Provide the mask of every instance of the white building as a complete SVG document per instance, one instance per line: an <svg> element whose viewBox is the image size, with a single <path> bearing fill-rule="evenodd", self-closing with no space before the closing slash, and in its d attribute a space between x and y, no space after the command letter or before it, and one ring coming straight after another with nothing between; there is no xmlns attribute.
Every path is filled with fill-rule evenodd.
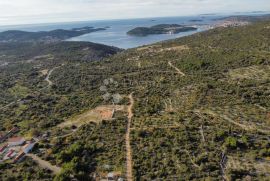
<svg viewBox="0 0 270 181"><path fill-rule="evenodd" d="M33 148L35 144L36 143L29 143L27 144L22 147L22 151L26 154L30 152Z"/></svg>
<svg viewBox="0 0 270 181"><path fill-rule="evenodd" d="M113 181L114 179L114 173L110 172L112 173L108 173L108 177L107 175L108 178L108 181Z"/></svg>

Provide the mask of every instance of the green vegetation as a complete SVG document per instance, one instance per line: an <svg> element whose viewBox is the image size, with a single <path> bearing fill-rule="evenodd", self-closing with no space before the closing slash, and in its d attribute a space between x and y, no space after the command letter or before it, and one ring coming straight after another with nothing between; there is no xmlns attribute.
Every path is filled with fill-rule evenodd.
<svg viewBox="0 0 270 181"><path fill-rule="evenodd" d="M9 63L0 67L0 112L0 128L3 132L12 124L18 124L22 130L20 134L42 134L46 132L50 133L47 139L40 141L35 153L45 160L62 168L62 172L56 176L54 180L67 180L73 177L79 180L89 179L96 174L101 177L112 171L120 172L124 178L126 170L125 134L127 125L127 115L125 111L115 113L115 119L98 123L88 123L80 127L73 126L61 129L57 125L76 115L99 106L112 104L111 100L103 100L103 93L100 89L106 79L113 79L117 84L113 86L107 86L108 92L126 96L133 92L134 102L131 135L132 159L134 180L220 180L224 179L233 180L242 180L251 178L253 180L267 180L269 175L270 147L269 141L270 127L270 78L270 41L269 20L242 27L220 28L182 38L156 44L151 46L127 50L106 58L101 61L88 61L82 60L84 45L79 43L74 44L62 43L56 49L52 48L44 49L40 55L34 45L26 51L24 48L10 49L15 44L6 44L0 45L1 56L0 61ZM41 71L46 69L50 70L58 66L49 78L54 84L50 87ZM19 85L19 94L14 94L12 90ZM1 169L1 176L10 173ZM37 56L42 56L32 61L25 61ZM26 174L23 169L19 174ZM64 49L66 45L73 47ZM14 169L20 169L15 164ZM127 104L127 100L120 104ZM177 69L184 73L180 74Z"/></svg>
<svg viewBox="0 0 270 181"><path fill-rule="evenodd" d="M64 40L70 38L93 32L99 31L106 30L105 28L82 27L83 28L77 28L69 30L67 30L59 29L50 31L30 32L14 30L11 30L3 32L0 33L0 42L28 42L43 41L41 42L48 41L50 42Z"/></svg>
<svg viewBox="0 0 270 181"><path fill-rule="evenodd" d="M58 139L56 144L52 151L51 159L52 160L56 160L57 164L62 165L62 172L56 178L56 180L64 180L69 178L71 173L71 175L80 180L91 180L91 176L97 171L100 175L103 173L115 171L116 172L122 172L124 175L125 165L125 153L124 136L125 132L126 120L121 118L112 122L104 122L98 125L93 123L86 125L79 129L79 131L73 135L69 137L61 139ZM63 142L66 144L61 144Z"/></svg>
<svg viewBox="0 0 270 181"><path fill-rule="evenodd" d="M53 179L53 175L50 171L39 168L37 164L30 159L28 158L27 158L22 162L18 164L14 164L6 163L8 164L2 163L0 163L0 180L5 181L21 180L26 181L34 181L38 180L43 181L48 181Z"/></svg>
<svg viewBox="0 0 270 181"><path fill-rule="evenodd" d="M193 31L197 30L197 28L191 27L175 24L160 24L147 28L149 27L138 27L131 30L127 32L128 35L137 36L145 36L153 34L169 34L167 33L176 34L182 32Z"/></svg>

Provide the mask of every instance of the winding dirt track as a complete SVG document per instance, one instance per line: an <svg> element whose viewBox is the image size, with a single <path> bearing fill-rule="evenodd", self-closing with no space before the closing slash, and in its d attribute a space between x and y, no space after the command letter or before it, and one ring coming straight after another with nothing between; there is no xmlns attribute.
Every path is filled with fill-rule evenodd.
<svg viewBox="0 0 270 181"><path fill-rule="evenodd" d="M181 70L176 67L169 61L168 63L169 65L170 66L176 70L178 74L182 75L180 76L185 76L185 75Z"/></svg>
<svg viewBox="0 0 270 181"><path fill-rule="evenodd" d="M54 70L59 68L64 65L60 65L62 66L55 67L49 71L45 79L45 80L48 84L48 86L41 89L39 90L44 90L45 88L50 87L54 84L53 83L50 79L50 77ZM21 101L21 99L16 100L18 101L14 101L2 107L0 107L0 110L4 109L16 103Z"/></svg>
<svg viewBox="0 0 270 181"><path fill-rule="evenodd" d="M132 92L129 96L130 101L130 105L128 107L128 122L126 134L125 139L126 137L126 154L127 170L126 175L127 181L131 181L133 180L132 167L132 152L130 143L130 139L131 123L133 115L132 109L134 104L133 94Z"/></svg>
<svg viewBox="0 0 270 181"><path fill-rule="evenodd" d="M51 69L45 79L45 81L47 81L49 86L51 86L53 84L51 80L50 82L50 78L49 80L50 76L55 69L52 69L52 71Z"/></svg>
<svg viewBox="0 0 270 181"><path fill-rule="evenodd" d="M53 84L53 83L50 79L50 77L54 70L59 68L62 66L57 66L59 67L54 67L54 68L50 70L45 79L45 81L49 82L48 83L48 86L52 86Z"/></svg>

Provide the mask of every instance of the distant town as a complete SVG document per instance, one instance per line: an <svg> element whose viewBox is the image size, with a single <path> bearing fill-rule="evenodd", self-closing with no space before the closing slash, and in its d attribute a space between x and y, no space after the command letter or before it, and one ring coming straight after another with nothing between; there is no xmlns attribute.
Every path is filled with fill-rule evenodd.
<svg viewBox="0 0 270 181"><path fill-rule="evenodd" d="M214 26L213 24L211 28L224 27L232 27L245 26L250 24L251 23L247 21L231 20L226 20L224 21L220 21L214 24Z"/></svg>

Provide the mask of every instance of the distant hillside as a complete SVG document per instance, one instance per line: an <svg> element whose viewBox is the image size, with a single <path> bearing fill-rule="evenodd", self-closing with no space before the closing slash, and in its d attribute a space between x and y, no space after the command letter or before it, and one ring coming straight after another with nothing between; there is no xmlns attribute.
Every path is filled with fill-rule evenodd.
<svg viewBox="0 0 270 181"><path fill-rule="evenodd" d="M66 30L60 29L50 31L30 32L14 30L5 31L0 33L0 42L22 42L41 41L52 42L59 41L74 37L93 32L105 30L107 30L104 28L82 27L84 28L75 28L70 30Z"/></svg>
<svg viewBox="0 0 270 181"><path fill-rule="evenodd" d="M108 57L115 54L121 50L121 49L114 47L88 42L72 42L62 41L60 42L53 42L49 43L45 42L18 42L0 43L0 53L3 57L0 57L0 62L2 58L7 62L13 62L38 59L40 56L49 55L53 56L55 60L62 61L88 61L99 60L103 58Z"/></svg>
<svg viewBox="0 0 270 181"><path fill-rule="evenodd" d="M231 16L219 19L220 20L236 21L243 21L254 22L263 21L270 20L270 14L268 14L264 15L252 16L247 15Z"/></svg>
<svg viewBox="0 0 270 181"><path fill-rule="evenodd" d="M191 27L175 24L160 24L150 27L138 27L131 30L127 32L128 35L135 36L145 36L153 34L176 34L181 32L192 31L197 30L197 28Z"/></svg>

